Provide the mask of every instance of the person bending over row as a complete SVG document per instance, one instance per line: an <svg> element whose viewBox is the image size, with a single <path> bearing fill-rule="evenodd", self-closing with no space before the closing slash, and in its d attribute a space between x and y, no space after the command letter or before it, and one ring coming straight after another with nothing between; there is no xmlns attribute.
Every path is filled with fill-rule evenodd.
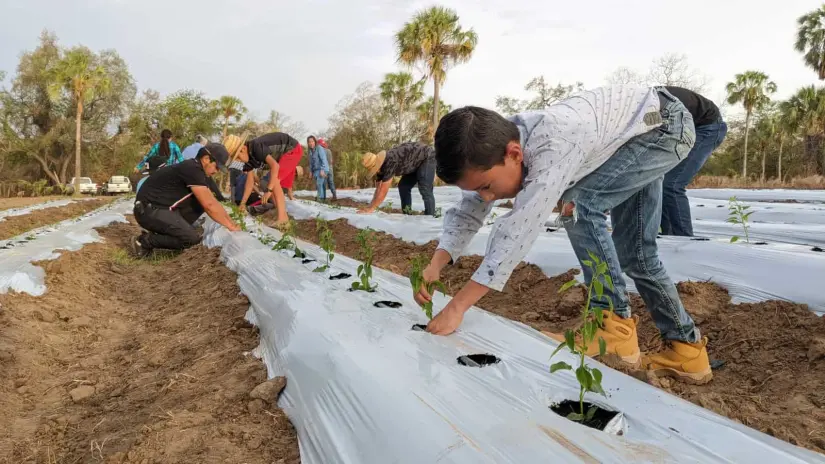
<svg viewBox="0 0 825 464"><path fill-rule="evenodd" d="M417 184L425 206L424 215L435 216L435 202L433 189L436 167L435 153L431 146L417 142L409 142L401 144L386 151L382 151L377 154L367 153L362 157L362 165L368 169L370 176L375 178L376 186L373 198L369 206L358 210L358 213L365 214L374 212L384 200L395 176L401 176L398 188L402 210L405 214L411 210L412 203L411 188Z"/></svg>
<svg viewBox="0 0 825 464"><path fill-rule="evenodd" d="M470 280L428 325L427 331L446 336L460 326L465 312L492 289L501 292L515 267L525 258L559 199L563 202L560 215L588 285L591 281L590 253L606 263L614 287L603 289L609 300L593 295L589 303L594 310L602 311L603 323L594 336L606 340L606 355L634 367L640 365L657 374L666 375L699 385L710 381L712 377L706 346L707 342L684 307L675 286L659 258L656 241L661 215L663 176L687 157L695 141L694 121L682 102L662 87L619 85L580 92L543 110L517 114L507 119L492 111L476 107L467 107L454 110L441 119L435 138L438 177L463 189L462 199L444 215L444 229L437 249L423 275L426 281L439 280L440 270L457 259L483 224L495 200L515 198L513 209L494 222L483 261ZM637 334L637 317L632 317L623 273L631 278L668 347L664 352L641 357ZM413 293L419 305L431 300L424 287ZM610 211L614 231L608 232L605 212ZM599 356L599 345L594 343L587 355ZM564 341L563 335L551 334L554 339Z"/></svg>
<svg viewBox="0 0 825 464"><path fill-rule="evenodd" d="M134 208L134 215L137 222L146 232L132 239L131 244L133 254L139 257L145 257L157 248L175 250L181 250L198 244L201 240L200 233L191 225L205 212L216 222L231 231L242 230L232 220L210 190L209 179L226 166L229 154L221 144L209 144L200 149L195 159L188 160L159 170L149 177L137 195Z"/></svg>
<svg viewBox="0 0 825 464"><path fill-rule="evenodd" d="M277 224L288 224L284 192L281 188L292 189L297 166L303 153L301 144L286 133L276 132L258 137L249 141L246 140L247 136L228 135L224 140L224 144L230 156L230 161L239 161L244 163L242 171L247 172L257 169L269 168L270 178L267 189L262 198L262 203L267 203L270 196L274 197L277 210ZM253 190L254 177L248 175L245 185L240 208L245 209L247 201Z"/></svg>

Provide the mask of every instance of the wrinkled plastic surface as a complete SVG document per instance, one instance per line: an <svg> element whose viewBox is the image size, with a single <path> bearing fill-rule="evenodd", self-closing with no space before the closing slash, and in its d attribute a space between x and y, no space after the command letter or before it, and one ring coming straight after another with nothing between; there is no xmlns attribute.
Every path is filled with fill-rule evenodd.
<svg viewBox="0 0 825 464"><path fill-rule="evenodd" d="M53 200L31 205L24 207L8 209L0 211L0 222L4 221L7 217L20 216L28 214L34 211L54 207L64 206L75 202L76 201L84 201L90 199L62 199L58 200Z"/></svg>
<svg viewBox="0 0 825 464"><path fill-rule="evenodd" d="M45 273L43 269L30 263L36 261L57 259L60 250L74 251L89 243L101 241L100 235L93 228L107 226L114 222L126 222L124 214L131 212L132 200L120 200L76 218L66 220L57 224L32 230L8 240L0 241L0 294L10 290L28 293L35 296L42 295L46 289L44 281Z"/></svg>
<svg viewBox="0 0 825 464"><path fill-rule="evenodd" d="M696 241L686 237L661 237L658 241L660 257L672 279L676 281L710 281L720 285L728 290L734 302L757 302L776 299L808 304L813 311L820 315L825 314L825 293L820 291L822 277L825 273L825 253L812 251L808 246L785 244L756 245L741 243L730 244L727 240ZM332 209L311 201L295 201L288 204L289 213L299 219L313 218L318 215L329 220L344 218L355 227L380 230L406 241L421 244L438 239L442 226L442 219L379 213L360 215L351 208ZM525 258L526 262L536 264L550 277L580 267L564 229L553 232L541 233ZM484 255L491 227L484 225L464 251L465 255ZM636 291L631 279L624 277L630 291Z"/></svg>
<svg viewBox="0 0 825 464"><path fill-rule="evenodd" d="M376 293L347 292L353 279L330 281L329 275L344 271L354 275L359 262L337 255L329 272L311 272L323 259L323 252L313 245L298 243L316 262L303 264L289 252L274 252L249 233L231 233L207 219L204 240L208 246L222 246L221 259L238 274L238 284L251 303L248 319L260 327L261 344L258 350L272 376L285 375L288 383L279 401L297 430L303 463L487 463L752 462L825 463L825 457L794 446L734 422L594 362L604 373L603 383L609 397L587 395L586 400L603 403L625 414L626 434L618 436L583 427L551 412L549 405L578 396L578 385L572 372L549 373L550 355L557 344L529 327L474 308L467 313L460 331L446 338L411 330L412 325L427 320L412 300L408 279L374 268ZM478 353L496 354L502 362L478 368L457 365L457 356ZM404 304L399 309L376 308L374 301L395 300ZM563 350L553 359L575 364L574 358ZM439 293L434 299L436 313L443 307L447 299ZM263 231L278 239L281 234L265 226Z"/></svg>

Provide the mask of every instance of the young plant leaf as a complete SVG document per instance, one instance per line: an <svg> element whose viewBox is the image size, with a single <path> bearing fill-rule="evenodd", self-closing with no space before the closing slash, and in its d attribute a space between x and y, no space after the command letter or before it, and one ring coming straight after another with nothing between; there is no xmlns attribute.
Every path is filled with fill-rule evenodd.
<svg viewBox="0 0 825 464"><path fill-rule="evenodd" d="M568 363L561 361L555 363L551 365L550 369L550 373L553 373L559 370L572 370L572 365L571 367Z"/></svg>
<svg viewBox="0 0 825 464"><path fill-rule="evenodd" d="M565 333L565 343L570 351L573 352L575 351L575 333L571 330L567 330Z"/></svg>
<svg viewBox="0 0 825 464"><path fill-rule="evenodd" d="M590 391L592 384L593 379L592 376L585 365L580 365L575 371L577 379L582 387L586 390Z"/></svg>
<svg viewBox="0 0 825 464"><path fill-rule="evenodd" d="M596 295L600 300L603 295L603 286L602 281L594 277L592 282L595 293Z"/></svg>
<svg viewBox="0 0 825 464"><path fill-rule="evenodd" d="M584 416L583 416L579 413L571 412L565 417L569 420L579 422L583 422Z"/></svg>
<svg viewBox="0 0 825 464"><path fill-rule="evenodd" d="M599 345L599 354L600 356L604 356L606 352L606 342L603 337L599 337L598 341Z"/></svg>
<svg viewBox="0 0 825 464"><path fill-rule="evenodd" d="M588 267L591 268L593 268L593 262L590 260L583 260L582 263Z"/></svg>
<svg viewBox="0 0 825 464"><path fill-rule="evenodd" d="M577 284L578 282L574 279L571 280L563 284L557 293L562 293L566 291Z"/></svg>
<svg viewBox="0 0 825 464"><path fill-rule="evenodd" d="M598 408L594 405L587 409L588 410L585 416L585 421L589 421L592 420Z"/></svg>
<svg viewBox="0 0 825 464"><path fill-rule="evenodd" d="M730 240L730 243L734 243L738 241L741 238L738 236L732 236Z"/></svg>

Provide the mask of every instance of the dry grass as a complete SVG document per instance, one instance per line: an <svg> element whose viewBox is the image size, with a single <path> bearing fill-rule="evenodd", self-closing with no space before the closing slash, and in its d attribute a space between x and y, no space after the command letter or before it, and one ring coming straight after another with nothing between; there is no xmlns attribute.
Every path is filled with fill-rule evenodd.
<svg viewBox="0 0 825 464"><path fill-rule="evenodd" d="M789 189L812 190L825 189L825 176L815 175L803 177L795 177L783 182L777 179L772 179L764 181L749 179L745 179L739 176L732 177L724 176L697 176L690 185L689 188L737 188L760 189L778 189L780 188Z"/></svg>

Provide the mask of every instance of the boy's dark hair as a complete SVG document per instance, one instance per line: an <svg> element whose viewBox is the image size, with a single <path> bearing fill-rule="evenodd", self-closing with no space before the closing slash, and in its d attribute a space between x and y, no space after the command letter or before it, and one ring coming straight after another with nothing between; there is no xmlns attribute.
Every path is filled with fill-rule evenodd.
<svg viewBox="0 0 825 464"><path fill-rule="evenodd" d="M448 184L455 184L469 167L486 171L496 165L503 164L509 141L520 141L520 134L516 125L493 111L473 106L468 106L451 111L440 120L434 141L436 156L438 177Z"/></svg>

